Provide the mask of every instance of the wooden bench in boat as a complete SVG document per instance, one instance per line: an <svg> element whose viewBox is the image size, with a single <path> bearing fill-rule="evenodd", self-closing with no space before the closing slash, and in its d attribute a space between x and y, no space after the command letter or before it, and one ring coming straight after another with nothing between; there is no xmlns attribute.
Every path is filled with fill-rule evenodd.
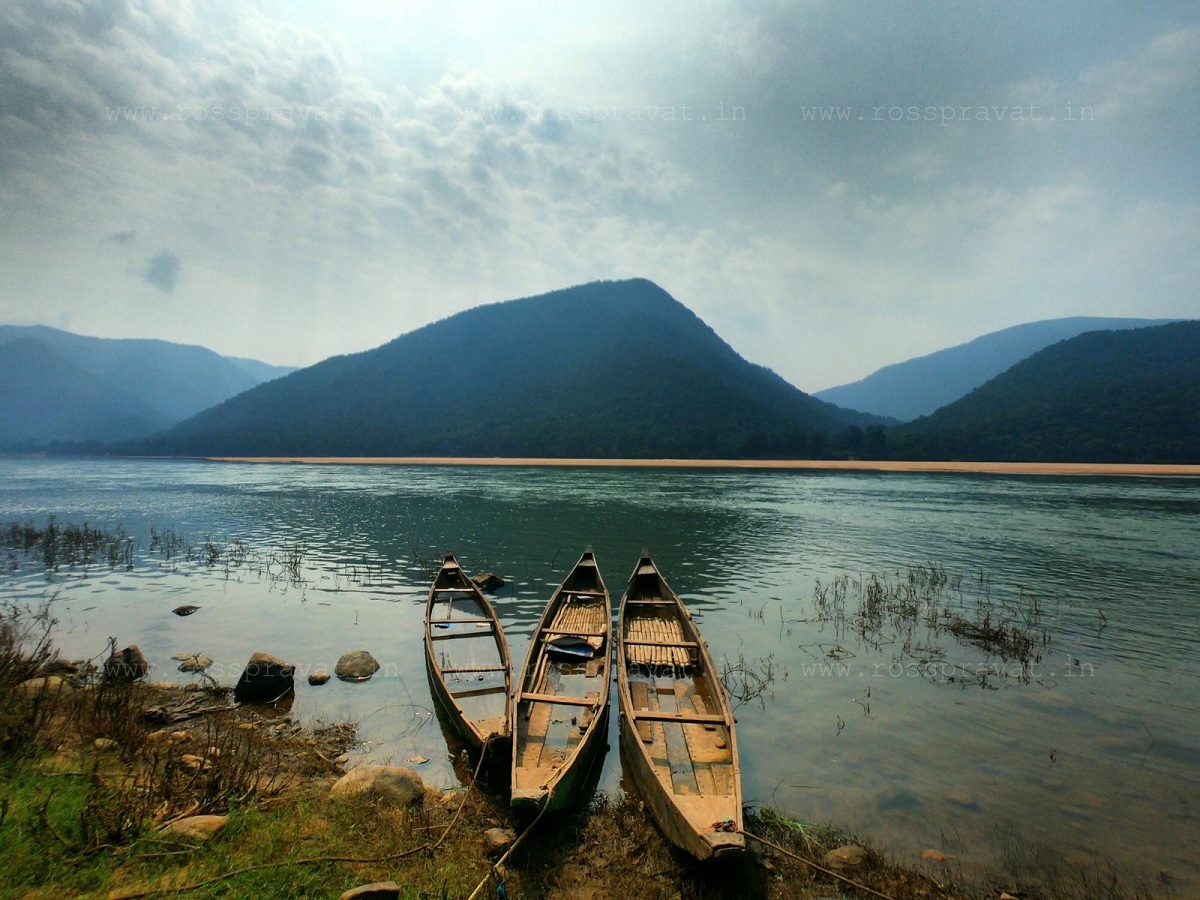
<svg viewBox="0 0 1200 900"><path fill-rule="evenodd" d="M428 620L430 625L470 624L491 624L492 620L485 617L461 617L457 618L440 618L434 619L432 618Z"/></svg>
<svg viewBox="0 0 1200 900"><path fill-rule="evenodd" d="M680 712L657 710L632 710L631 715L636 719L642 721L654 721L686 724L725 725L727 721L720 715L703 714L691 712Z"/></svg>
<svg viewBox="0 0 1200 900"><path fill-rule="evenodd" d="M449 690L450 695L456 699L462 699L507 692L508 688L506 685L496 685L488 687L468 689L463 691Z"/></svg>
<svg viewBox="0 0 1200 900"><path fill-rule="evenodd" d="M517 697L517 702L525 702L544 703L570 705L590 707L598 703L598 695L592 697L591 699L573 696L565 696L527 692L522 692Z"/></svg>
<svg viewBox="0 0 1200 900"><path fill-rule="evenodd" d="M626 639L623 643L628 646L651 646L668 647L691 648L698 647L698 643L691 641L637 640L632 639Z"/></svg>

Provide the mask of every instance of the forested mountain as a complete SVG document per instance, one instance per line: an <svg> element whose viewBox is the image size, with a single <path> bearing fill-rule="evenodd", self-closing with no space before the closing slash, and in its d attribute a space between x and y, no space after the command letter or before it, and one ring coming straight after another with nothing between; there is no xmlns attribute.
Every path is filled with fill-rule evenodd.
<svg viewBox="0 0 1200 900"><path fill-rule="evenodd" d="M138 445L138 452L219 455L412 455L597 457L691 457L824 456L846 427L868 425L877 420L813 399L768 370L744 360L695 315L655 284L641 279L587 284L538 296L478 307L410 332L374 350L331 359L253 389ZM850 436L861 442L864 433L858 428Z"/></svg>
<svg viewBox="0 0 1200 900"><path fill-rule="evenodd" d="M1200 463L1200 321L1189 321L1133 330L1089 332L1041 350L954 403L889 433L888 454L894 458L1028 461Z"/></svg>
<svg viewBox="0 0 1200 900"><path fill-rule="evenodd" d="M0 382L5 386L0 395L0 449L42 446L54 441L102 442L149 434L170 424L170 420L132 394L99 382L71 360L56 353L39 341L24 339L0 344Z"/></svg>
<svg viewBox="0 0 1200 900"><path fill-rule="evenodd" d="M0 394L0 448L38 447L52 442L77 443L139 438L176 423L227 398L292 369L223 357L205 348L154 340L94 338L43 326L0 326L0 383L6 387Z"/></svg>
<svg viewBox="0 0 1200 900"><path fill-rule="evenodd" d="M1086 317L1071 317L1027 323L984 335L969 342L882 368L860 381L816 392L814 396L843 407L906 421L928 414L956 400L1044 347L1088 331L1129 329L1165 324L1168 320Z"/></svg>

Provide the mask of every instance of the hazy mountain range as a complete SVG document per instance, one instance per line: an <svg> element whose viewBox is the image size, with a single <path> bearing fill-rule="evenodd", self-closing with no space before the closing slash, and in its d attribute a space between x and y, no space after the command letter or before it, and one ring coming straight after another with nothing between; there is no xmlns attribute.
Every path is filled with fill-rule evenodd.
<svg viewBox="0 0 1200 900"><path fill-rule="evenodd" d="M155 340L91 338L44 326L7 326L0 326L0 380L7 388L0 395L0 447L41 446L55 441L71 443L106 442L144 436L169 427L225 399L294 369L220 355L206 348Z"/></svg>
<svg viewBox="0 0 1200 900"><path fill-rule="evenodd" d="M905 421L932 413L939 408L956 400L1038 351L1052 344L1089 331L1131 329L1163 324L1172 320L1088 317L1071 317L1027 323L987 334L962 344L882 368L859 381L815 392L814 396L843 407Z"/></svg>
<svg viewBox="0 0 1200 900"><path fill-rule="evenodd" d="M595 283L471 309L396 338L380 347L292 371L167 342L88 339L52 329L0 327L0 375L8 389L0 398L0 448L29 449L57 444L61 449L161 455L678 457L703 458L870 458L1200 462L1200 321L1136 327L1155 320L1080 318L1031 323L885 369L858 383L820 393L893 413L892 419L840 407L807 394L740 356L691 311L650 281L634 280ZM896 419L940 406L903 426Z"/></svg>

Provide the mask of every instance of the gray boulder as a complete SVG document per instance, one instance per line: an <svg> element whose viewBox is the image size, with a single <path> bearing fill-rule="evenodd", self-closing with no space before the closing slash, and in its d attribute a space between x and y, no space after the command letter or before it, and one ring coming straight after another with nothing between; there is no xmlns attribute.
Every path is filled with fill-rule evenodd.
<svg viewBox="0 0 1200 900"><path fill-rule="evenodd" d="M342 797L365 793L371 793L401 805L418 805L424 802L425 786L419 775L411 768L379 765L363 765L355 768L339 779L330 789L330 797Z"/></svg>
<svg viewBox="0 0 1200 900"><path fill-rule="evenodd" d="M238 681L234 691L234 700L239 703L266 703L277 699L294 689L294 665L261 651L251 656Z"/></svg>
<svg viewBox="0 0 1200 900"><path fill-rule="evenodd" d="M338 661L335 667L335 675L343 681L360 682L370 679L379 669L380 665L368 651L360 650L344 654Z"/></svg>

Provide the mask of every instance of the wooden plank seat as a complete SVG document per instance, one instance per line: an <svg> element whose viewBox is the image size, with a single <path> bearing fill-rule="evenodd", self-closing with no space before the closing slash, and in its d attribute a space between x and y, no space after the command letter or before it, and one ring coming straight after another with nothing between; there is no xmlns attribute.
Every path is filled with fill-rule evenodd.
<svg viewBox="0 0 1200 900"><path fill-rule="evenodd" d="M501 693L505 693L508 689L507 685L495 685L489 687L468 689L463 691L451 690L449 694L456 699L460 699Z"/></svg>
<svg viewBox="0 0 1200 900"><path fill-rule="evenodd" d="M725 724L725 720L721 715L702 714L690 712L678 712L658 710L630 710L630 715L634 718L641 721L652 721L687 724Z"/></svg>
<svg viewBox="0 0 1200 900"><path fill-rule="evenodd" d="M517 702L524 702L571 705L589 707L596 705L599 701L598 695L590 699L572 696L565 696L527 692L523 692L518 695Z"/></svg>

